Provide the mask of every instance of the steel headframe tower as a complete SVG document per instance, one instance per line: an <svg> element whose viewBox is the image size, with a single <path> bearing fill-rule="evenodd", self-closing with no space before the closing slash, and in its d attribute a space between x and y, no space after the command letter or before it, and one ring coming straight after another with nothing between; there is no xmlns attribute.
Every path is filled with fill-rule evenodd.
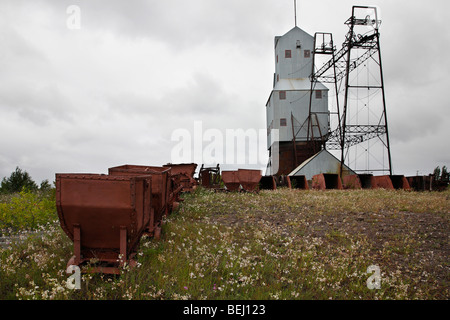
<svg viewBox="0 0 450 320"><path fill-rule="evenodd" d="M315 33L315 39L311 79L311 93L318 82L334 84L336 103L335 109L329 113L338 116L334 124L330 124L330 131L327 137L326 149L340 151L341 163L341 175L343 165L347 162L348 166L358 173L384 172L392 175L392 169L383 74L381 58L379 27L381 23L376 7L360 6L353 6L352 15L345 23L350 28L341 49L337 52L333 44L333 36L329 33ZM327 55L332 56L317 71L315 66L318 55ZM314 114L311 113L311 102L308 129L312 133ZM369 160L375 160L376 166L370 165ZM354 152L354 159L350 159L350 151ZM311 140L315 139L314 135L309 135ZM362 13L363 17L356 17ZM342 113L339 109L342 104Z"/></svg>

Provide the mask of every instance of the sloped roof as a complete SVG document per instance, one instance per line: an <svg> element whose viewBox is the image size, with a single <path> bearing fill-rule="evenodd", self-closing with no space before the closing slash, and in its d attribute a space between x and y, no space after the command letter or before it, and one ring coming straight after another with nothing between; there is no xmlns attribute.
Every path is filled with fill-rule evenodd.
<svg viewBox="0 0 450 320"><path fill-rule="evenodd" d="M287 35L291 33L302 33L312 38L314 38L314 37L302 29L297 26L294 27L283 35L281 36L275 36L274 43L275 41L275 47L277 46L278 42L278 40Z"/></svg>
<svg viewBox="0 0 450 320"><path fill-rule="evenodd" d="M321 150L321 151L317 153L311 157L306 160L293 170L289 175L290 176L294 175L309 163L321 153L322 152L327 150Z"/></svg>
<svg viewBox="0 0 450 320"><path fill-rule="evenodd" d="M275 85L273 89L273 91L280 91L301 90L310 90L311 88L311 83L310 79L306 78L299 78L295 79L280 79ZM329 90L326 86L319 82L317 82L314 87L315 90Z"/></svg>
<svg viewBox="0 0 450 320"><path fill-rule="evenodd" d="M289 172L289 176L293 176L295 175L301 170L307 166L311 163L320 155L324 153L326 153L328 157L329 160L340 164L340 160L338 160L335 156L325 149L317 153L313 156L306 160L296 168L290 173ZM351 174L355 174L355 172L349 168L349 167L344 164L344 170L350 172Z"/></svg>
<svg viewBox="0 0 450 320"><path fill-rule="evenodd" d="M306 78L299 78L295 79L281 79L277 82L272 90L266 103L266 107L269 102L272 96L275 91L306 91L311 90L311 84L310 79ZM319 90L330 91L326 86L319 82L316 82L315 87L314 85L314 90Z"/></svg>

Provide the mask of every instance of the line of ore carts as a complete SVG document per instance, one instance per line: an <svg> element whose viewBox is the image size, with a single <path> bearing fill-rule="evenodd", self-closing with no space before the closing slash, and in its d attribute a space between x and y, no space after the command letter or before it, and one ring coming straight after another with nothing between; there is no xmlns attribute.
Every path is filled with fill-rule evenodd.
<svg viewBox="0 0 450 320"><path fill-rule="evenodd" d="M126 264L132 267L136 264L134 259L141 238L145 235L159 239L164 218L179 206L181 193L193 191L199 185L217 190L254 192L260 189L275 189L279 186L302 189L384 188L391 189L410 189L408 180L402 176L367 177L362 175L344 178L342 183L339 175L321 174L314 177L309 185L304 176L294 177L261 176L261 170L240 169L233 171L220 171L220 167L200 168L198 179L193 178L198 164L188 163L186 164L169 164L162 166L125 165L109 168L107 174L56 174L56 205L61 227L73 243L73 255L66 265L79 266L83 272L119 274L122 267ZM89 268L83 267L89 262Z"/></svg>
<svg viewBox="0 0 450 320"><path fill-rule="evenodd" d="M73 243L73 254L66 266L79 266L83 272L98 272L112 274L119 274L122 267L126 264L132 267L136 265L135 258L140 240L145 235L159 239L164 218L179 206L181 193L193 191L200 181L204 186L216 187L220 178L219 168L201 168L199 179L193 178L198 164L169 164L159 167L155 166L125 165L109 168L107 174L78 174L74 173L56 174L56 205L61 227ZM258 188L261 177L260 170L238 169L236 177L233 175L227 190L236 190L242 186L242 190L253 191ZM88 269L83 267L89 263Z"/></svg>

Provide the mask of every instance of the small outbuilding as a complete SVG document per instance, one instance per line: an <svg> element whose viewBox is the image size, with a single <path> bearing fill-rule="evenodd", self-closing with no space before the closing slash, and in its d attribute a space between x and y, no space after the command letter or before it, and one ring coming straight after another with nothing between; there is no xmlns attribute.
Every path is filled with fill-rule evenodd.
<svg viewBox="0 0 450 320"><path fill-rule="evenodd" d="M321 173L326 174L340 174L341 168L341 162L332 154L324 149L317 153L313 156L306 160L291 172L288 176L305 176L308 181L312 180L312 177ZM344 164L342 174L342 176L351 175L357 174Z"/></svg>

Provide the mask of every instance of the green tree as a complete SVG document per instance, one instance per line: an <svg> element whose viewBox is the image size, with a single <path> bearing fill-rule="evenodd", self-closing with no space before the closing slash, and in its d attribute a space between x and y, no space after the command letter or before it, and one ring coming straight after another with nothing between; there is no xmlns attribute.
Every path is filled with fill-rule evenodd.
<svg viewBox="0 0 450 320"><path fill-rule="evenodd" d="M33 181L31 177L26 171L22 171L19 167L16 167L15 171L11 174L9 178L4 177L1 183L0 192L3 193L13 193L22 191L23 189L31 191L36 191L38 188L37 184Z"/></svg>
<svg viewBox="0 0 450 320"><path fill-rule="evenodd" d="M51 190L52 187L48 180L49 179L46 179L42 181L39 188L40 191L46 192L50 190Z"/></svg>
<svg viewBox="0 0 450 320"><path fill-rule="evenodd" d="M433 177L435 181L438 181L440 179L441 171L439 166L435 168L433 173Z"/></svg>
<svg viewBox="0 0 450 320"><path fill-rule="evenodd" d="M441 180L444 181L448 182L450 179L449 180L450 176L450 175L448 171L447 172L447 167L445 166L442 167L441 176Z"/></svg>

